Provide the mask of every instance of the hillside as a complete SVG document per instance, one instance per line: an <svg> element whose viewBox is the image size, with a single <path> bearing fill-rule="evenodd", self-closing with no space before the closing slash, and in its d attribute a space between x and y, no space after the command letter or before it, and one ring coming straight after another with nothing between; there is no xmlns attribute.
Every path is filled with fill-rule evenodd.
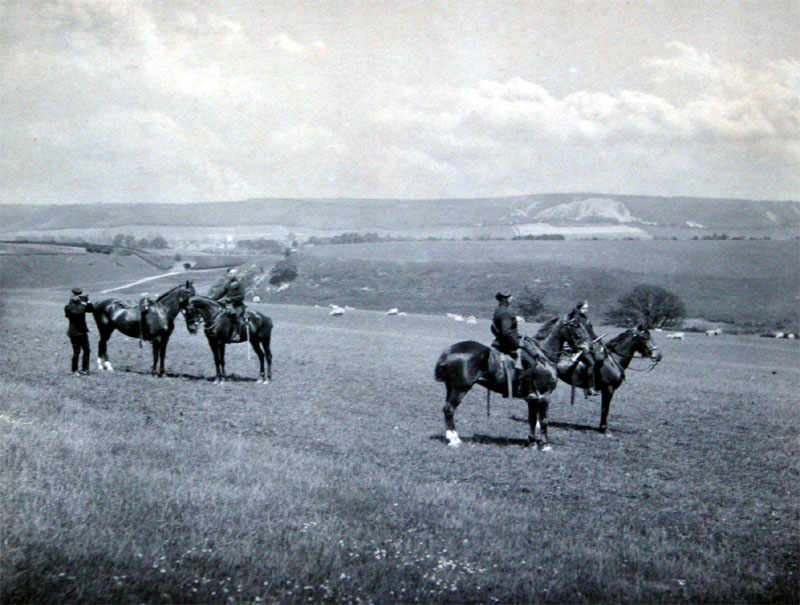
<svg viewBox="0 0 800 605"><path fill-rule="evenodd" d="M289 228L315 230L357 230L422 231L438 228L523 226L542 223L553 225L590 225L595 224L705 229L712 230L739 229L790 228L800 226L800 203L725 199L653 197L575 193L536 195L496 198L419 200L355 199L253 199L244 201L179 204L101 204L36 206L0 205L0 233L12 234L17 232L123 228L130 226L171 227L229 227L243 225L280 225Z"/></svg>

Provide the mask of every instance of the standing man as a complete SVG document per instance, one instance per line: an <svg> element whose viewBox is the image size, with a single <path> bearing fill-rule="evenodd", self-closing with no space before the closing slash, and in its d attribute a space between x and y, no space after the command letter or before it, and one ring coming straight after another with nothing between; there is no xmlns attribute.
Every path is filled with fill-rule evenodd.
<svg viewBox="0 0 800 605"><path fill-rule="evenodd" d="M573 366L573 370L582 361L586 364L587 385L586 392L587 396L593 396L595 393L595 359L591 349L585 351L578 357ZM592 340L596 340L597 338L588 315L589 306L588 301L581 300L573 309L569 314L569 319L575 319L583 325Z"/></svg>
<svg viewBox="0 0 800 605"><path fill-rule="evenodd" d="M65 307L65 315L69 322L67 333L73 348L71 367L74 376L89 375L89 364L90 348L88 335L89 331L86 322L86 312L93 312L93 306L80 288L73 288L69 302ZM78 363L82 352L83 356L80 371L78 369Z"/></svg>
<svg viewBox="0 0 800 605"><path fill-rule="evenodd" d="M230 268L227 272L227 280L221 291L218 292L213 298L224 304L229 304L234 309L236 317L236 326L233 336L235 341L240 342L239 336L241 323L244 315L245 309L244 301L245 297L245 288L238 276L238 271L234 268Z"/></svg>

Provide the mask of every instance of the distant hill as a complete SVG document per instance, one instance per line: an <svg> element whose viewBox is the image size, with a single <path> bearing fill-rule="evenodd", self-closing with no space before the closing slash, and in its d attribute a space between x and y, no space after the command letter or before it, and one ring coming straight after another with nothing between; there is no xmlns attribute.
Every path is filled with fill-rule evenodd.
<svg viewBox="0 0 800 605"><path fill-rule="evenodd" d="M738 229L756 229L800 226L800 202L785 202L723 199L610 195L586 193L517 196L498 198L414 200L362 199L253 199L244 201L179 204L101 204L36 206L0 205L0 233L95 228L121 228L132 226L173 227L225 227L241 225L282 225L290 228L316 230L419 230L448 227L509 227L539 223L574 226L598 224L706 229L713 230Z"/></svg>

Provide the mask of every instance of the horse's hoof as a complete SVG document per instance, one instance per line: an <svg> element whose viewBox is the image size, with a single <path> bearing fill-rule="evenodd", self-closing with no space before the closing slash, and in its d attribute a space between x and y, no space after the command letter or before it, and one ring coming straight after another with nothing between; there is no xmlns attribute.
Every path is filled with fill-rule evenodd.
<svg viewBox="0 0 800 605"><path fill-rule="evenodd" d="M106 370L113 373L114 369L112 365L109 361L105 361L103 365Z"/></svg>
<svg viewBox="0 0 800 605"><path fill-rule="evenodd" d="M453 447L459 447L461 443L460 437L458 435L456 431L452 430L447 430L445 436L448 443L448 446Z"/></svg>
<svg viewBox="0 0 800 605"><path fill-rule="evenodd" d="M552 451L552 448L550 444L540 444L539 449L539 450L544 452L551 451Z"/></svg>
<svg viewBox="0 0 800 605"><path fill-rule="evenodd" d="M268 379L263 379L262 382L265 386L266 385L270 384L270 380Z"/></svg>

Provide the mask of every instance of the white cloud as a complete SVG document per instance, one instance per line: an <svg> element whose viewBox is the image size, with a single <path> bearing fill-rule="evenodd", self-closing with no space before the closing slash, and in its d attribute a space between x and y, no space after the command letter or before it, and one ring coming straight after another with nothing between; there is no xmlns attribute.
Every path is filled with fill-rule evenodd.
<svg viewBox="0 0 800 605"><path fill-rule="evenodd" d="M299 56L314 53L320 54L326 51L325 44L321 41L317 40L309 45L304 45L296 41L284 33L282 33L274 37L270 38L270 42L274 48L278 49L289 55Z"/></svg>

